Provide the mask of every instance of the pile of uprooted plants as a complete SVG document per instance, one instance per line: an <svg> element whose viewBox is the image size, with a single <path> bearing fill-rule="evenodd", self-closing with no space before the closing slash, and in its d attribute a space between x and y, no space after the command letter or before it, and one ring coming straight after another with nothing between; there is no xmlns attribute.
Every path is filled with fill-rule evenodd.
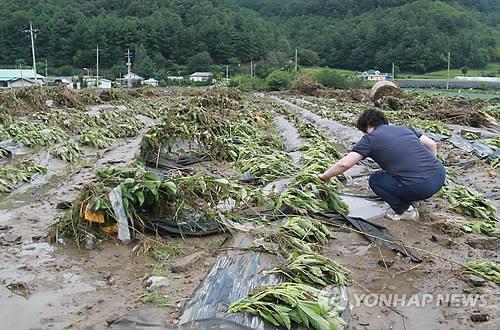
<svg viewBox="0 0 500 330"><path fill-rule="evenodd" d="M0 192L9 192L16 188L20 183L29 181L36 173L43 173L47 170L28 156L14 157L7 147L25 146L38 151L46 150L53 157L72 163L81 159L85 155L84 146L93 149L105 149L110 147L116 139L136 136L145 125L138 116L142 115L157 119L158 115L144 95L157 94L157 92L146 90L131 91L121 90L100 91L92 90L87 90L83 92L76 92L63 87L46 88L36 87L31 87L18 90L6 90L0 92L0 146L0 177ZM108 107L96 112L88 111L87 105L102 103L105 100L113 100L116 104L125 105L126 109L114 107L111 102ZM169 108L168 99L164 99L160 103L153 106L163 109Z"/></svg>
<svg viewBox="0 0 500 330"><path fill-rule="evenodd" d="M184 236L224 231L229 224L252 222L280 217L289 218L274 235L264 234L259 238L269 244L255 247L287 257L288 264L275 270L287 278L286 282L278 287L264 288L248 297L247 303L241 301L231 307L230 312L242 311L255 312L271 323L290 327L292 321L315 329L328 329L335 325L342 325L336 308L318 300L319 289L332 284L347 285L349 276L347 271L333 261L320 255L321 247L332 235L330 230L309 215L320 212L334 211L345 214L348 206L337 195L341 183L335 180L329 183L323 182L316 176L340 156L333 145L318 130L303 124L301 130L308 142L302 148L303 155L297 163L283 150L283 142L272 124L273 112L269 103L250 98L227 88L198 97L179 98L174 106L156 110L162 122L144 135L141 145L141 157L127 167L109 167L98 170L94 181L85 185L69 210L53 228L54 239L73 239L78 246L90 239L97 241L120 233L120 219L125 215L130 239L142 239L146 233L172 235L176 229ZM290 182L283 191L265 191L265 186L281 178L289 178ZM279 303L271 297L289 292L294 300L288 300L282 294ZM117 207L115 197L118 190L121 205Z"/></svg>
<svg viewBox="0 0 500 330"><path fill-rule="evenodd" d="M211 233L225 230L229 224L262 221L284 216L287 220L272 234L263 234L254 247L282 255L288 262L273 271L284 276L285 282L279 285L260 288L230 306L229 312L248 312L256 314L271 323L289 328L294 323L317 329L325 329L342 326L337 306L325 304L319 295L322 288L330 284L344 285L349 282L348 272L332 260L321 256L321 247L332 235L329 229L311 216L323 212L347 213L347 206L339 196L340 181L324 183L316 176L341 156L334 146L318 129L295 114L280 108L272 108L268 102L243 95L229 89L213 91L207 95L180 99L168 109L158 109L160 124L145 134L142 142L140 159L127 168L110 167L99 170L95 181L85 186L70 210L54 228L56 237L72 237L78 244L90 238L98 240L119 231L118 212L110 196L119 189L132 238L140 238L149 232L159 234L164 230L170 235L177 226L180 234L188 235L202 231ZM450 199L451 207L458 212L486 220L479 227L473 222L463 223L463 231L476 231L493 237L499 232L490 227L497 211L486 201L470 191L446 189L442 195ZM297 163L284 151L282 140L272 124L274 111L278 111L296 126L305 142L300 148L301 158ZM483 271L494 264L466 264L464 270L497 281L495 273ZM283 191L265 190L266 185L287 177L289 182Z"/></svg>

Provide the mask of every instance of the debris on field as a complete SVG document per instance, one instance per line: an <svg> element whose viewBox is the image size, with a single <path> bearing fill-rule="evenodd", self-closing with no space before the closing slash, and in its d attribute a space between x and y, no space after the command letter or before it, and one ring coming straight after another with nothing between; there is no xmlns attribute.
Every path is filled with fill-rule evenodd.
<svg viewBox="0 0 500 330"><path fill-rule="evenodd" d="M302 75L293 81L291 86L289 90L292 92L295 92L306 95L318 96L322 94L325 89L325 87L315 80L313 76L307 75Z"/></svg>
<svg viewBox="0 0 500 330"><path fill-rule="evenodd" d="M95 148L103 149L110 146L113 142L114 134L108 132L106 133L104 129L87 129L80 135L79 142L84 145L89 145Z"/></svg>
<svg viewBox="0 0 500 330"><path fill-rule="evenodd" d="M163 294L157 290L153 290L146 293L140 294L139 298L142 302L146 304L150 304L154 305L158 307L170 307L175 306L171 301L168 295L164 294Z"/></svg>
<svg viewBox="0 0 500 330"><path fill-rule="evenodd" d="M6 286L11 292L15 294L23 297L27 299L28 299L31 293L28 287L25 283L19 282L12 282L6 285Z"/></svg>
<svg viewBox="0 0 500 330"><path fill-rule="evenodd" d="M458 213L473 217L487 220L495 217L497 211L490 201L482 197L479 193L471 191L470 189L464 186L457 185L452 187L443 187L440 194L448 199L451 208Z"/></svg>
<svg viewBox="0 0 500 330"><path fill-rule="evenodd" d="M118 239L124 243L128 243L131 239L131 237L128 218L124 207L122 194L122 190L121 186L117 186L110 191L108 196L115 218L117 222L117 227ZM139 203L142 204L144 200L140 200ZM138 195L138 198L144 195Z"/></svg>
<svg viewBox="0 0 500 330"><path fill-rule="evenodd" d="M321 255L309 254L303 254L299 252L292 252L288 258L285 266L272 271L273 273L283 274L298 283L303 283L311 285L324 287L328 285L348 285L350 280L350 274L344 267L332 260Z"/></svg>
<svg viewBox="0 0 500 330"><path fill-rule="evenodd" d="M490 281L497 282L495 283L500 284L500 264L493 262L467 261L469 262L464 263L462 267L464 272L476 275Z"/></svg>
<svg viewBox="0 0 500 330"><path fill-rule="evenodd" d="M6 193L10 192L15 189L17 185L23 182L29 182L36 174L41 173L46 173L47 169L32 162L32 161L27 160L13 166L15 164L4 166L0 164L0 193Z"/></svg>
<svg viewBox="0 0 500 330"><path fill-rule="evenodd" d="M176 260L170 267L172 272L174 273L178 273L183 272L190 268L191 267L196 263L202 259L206 258L207 254L207 252L203 251L199 251L188 255Z"/></svg>
<svg viewBox="0 0 500 330"><path fill-rule="evenodd" d="M145 285L146 283L146 289L149 291L155 291L165 287L168 287L171 283L171 282L167 277L159 276L151 276L146 280Z"/></svg>
<svg viewBox="0 0 500 330"><path fill-rule="evenodd" d="M471 321L474 322L485 322L489 321L490 318L488 314L480 313L473 313L470 317Z"/></svg>
<svg viewBox="0 0 500 330"><path fill-rule="evenodd" d="M339 317L340 312L338 306L326 297L322 297L319 290L307 285L292 283L284 283L273 286L269 286L258 289L253 292L247 297L241 299L229 306L228 313L247 312L258 315L275 326L283 326L290 330L293 323L309 328L318 330L337 329L342 329L344 325L344 321Z"/></svg>
<svg viewBox="0 0 500 330"><path fill-rule="evenodd" d="M459 221L460 228L465 232L468 233L483 234L487 236L495 237L500 238L500 230L496 228L496 221L487 220L482 221Z"/></svg>
<svg viewBox="0 0 500 330"><path fill-rule="evenodd" d="M370 93L370 97L372 101L375 105L380 106L384 103L384 99L389 97L394 98L400 97L404 94L400 89L394 82L390 81L379 81L372 87Z"/></svg>

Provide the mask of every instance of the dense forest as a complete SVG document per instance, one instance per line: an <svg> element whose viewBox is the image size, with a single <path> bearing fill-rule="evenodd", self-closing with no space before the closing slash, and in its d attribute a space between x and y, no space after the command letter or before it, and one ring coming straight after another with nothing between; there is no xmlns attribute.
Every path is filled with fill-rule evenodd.
<svg viewBox="0 0 500 330"><path fill-rule="evenodd" d="M345 0L93 0L85 1L67 0L27 1L0 0L0 65L8 68L20 63L30 64L29 42L24 31L31 20L37 30L36 47L41 69L46 58L50 68L58 68L58 73L69 73L74 68L95 67L95 47L99 43L101 67L116 75L125 70L125 51L131 49L135 70L147 77L158 71L169 72L202 70L213 64L233 64L246 63L252 60L261 61L260 67L281 66L292 57L295 48L299 49L302 65L318 65L361 70L372 67L387 70L393 61L406 70L424 72L446 67L448 50L452 53L454 66L482 67L491 61L499 60L500 32L500 0L416 0L379 0L367 1Z"/></svg>

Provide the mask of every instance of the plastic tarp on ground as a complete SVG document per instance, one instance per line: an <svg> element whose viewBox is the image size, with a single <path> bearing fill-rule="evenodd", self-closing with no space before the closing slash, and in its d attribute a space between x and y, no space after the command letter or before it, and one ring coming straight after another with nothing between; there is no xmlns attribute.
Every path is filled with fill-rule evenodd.
<svg viewBox="0 0 500 330"><path fill-rule="evenodd" d="M226 312L230 304L247 295L253 290L261 286L279 283L280 279L275 275L267 274L266 271L275 267L278 263L277 257L271 254L246 250L253 242L249 234L237 233L229 243L230 249L221 255L185 305L180 318L181 325L197 320L217 318L232 321L238 324L256 329L275 329L260 318L247 313L227 314ZM343 318L350 325L350 317L346 289L342 287L339 291L340 305L345 307Z"/></svg>

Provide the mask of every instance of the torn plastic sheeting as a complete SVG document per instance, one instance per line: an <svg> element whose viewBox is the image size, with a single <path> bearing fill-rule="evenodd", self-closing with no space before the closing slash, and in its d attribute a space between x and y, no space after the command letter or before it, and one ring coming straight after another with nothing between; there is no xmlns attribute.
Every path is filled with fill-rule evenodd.
<svg viewBox="0 0 500 330"><path fill-rule="evenodd" d="M232 321L244 326L254 329L275 329L275 327L263 321L260 317L246 313L225 314L229 305L241 298L248 295L251 291L260 287L280 283L280 278L276 275L264 272L273 268L278 264L277 256L271 254L244 250L252 244L253 240L249 234L236 233L228 244L232 249L219 256L218 260L208 273L184 306L180 320L181 325L196 320L214 318L219 318ZM345 287L338 287L340 301L339 305L345 309L342 315L345 322L350 325L350 315L347 292ZM242 250L237 250L238 246Z"/></svg>
<svg viewBox="0 0 500 330"><path fill-rule="evenodd" d="M494 159L500 158L500 149L496 149L493 153L488 156L488 160L491 161L496 160Z"/></svg>
<svg viewBox="0 0 500 330"><path fill-rule="evenodd" d="M0 163L8 162L8 161L12 160L13 156L12 152L10 150L0 147L0 156L3 156L1 157L0 158Z"/></svg>
<svg viewBox="0 0 500 330"><path fill-rule="evenodd" d="M374 242L387 249L406 255L412 262L421 263L422 259L413 252L410 247L406 246L402 241L395 238L389 233L385 227L362 218L354 218L336 214L324 213L320 215L335 223L341 224L346 222L355 228L365 236L370 242Z"/></svg>
<svg viewBox="0 0 500 330"><path fill-rule="evenodd" d="M131 236L128 223L128 219L126 213L123 203L121 187L118 186L109 192L109 197L114 214L117 221L118 226L118 239L123 242L127 243L131 240Z"/></svg>
<svg viewBox="0 0 500 330"><path fill-rule="evenodd" d="M484 158L494 153L493 149L484 143L480 141L471 141L461 136L454 135L447 140L456 147L461 149L467 152L471 152L474 151L480 158Z"/></svg>
<svg viewBox="0 0 500 330"><path fill-rule="evenodd" d="M204 279L200 284L184 307L180 319L181 324L200 319L215 318L221 318L233 321L242 325L248 326L254 329L272 329L273 327L268 326L263 320L256 316L247 313L229 314L225 314L230 304L247 295L253 290L264 285L275 284L279 282L278 277L274 275L267 275L263 271L271 269L273 264L278 264L274 256L257 252L247 251L229 251L219 257L216 263L210 270Z"/></svg>
<svg viewBox="0 0 500 330"><path fill-rule="evenodd" d="M149 166L156 167L164 169L177 169L181 168L202 162L206 160L206 157L184 157L176 159L167 159L162 157L158 158L152 154L149 154L146 158L145 163Z"/></svg>
<svg viewBox="0 0 500 330"><path fill-rule="evenodd" d="M152 305L143 305L131 311L130 311L113 321L110 325L110 329L115 330L138 330L142 329L147 330L195 330L230 330L252 330L249 327L243 326L231 321L220 319L206 319L189 322L178 327L166 324L164 317L159 310Z"/></svg>
<svg viewBox="0 0 500 330"><path fill-rule="evenodd" d="M190 216L187 220L180 219L174 222L172 219L152 219L147 217L143 217L144 227L147 230L161 236L171 236L202 237L222 233L226 231L221 221L217 219L202 218L194 216Z"/></svg>

